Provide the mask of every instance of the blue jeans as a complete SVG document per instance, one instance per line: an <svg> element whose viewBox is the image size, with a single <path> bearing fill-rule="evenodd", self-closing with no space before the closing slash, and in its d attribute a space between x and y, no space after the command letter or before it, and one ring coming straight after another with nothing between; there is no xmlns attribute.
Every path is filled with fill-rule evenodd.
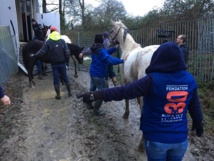
<svg viewBox="0 0 214 161"><path fill-rule="evenodd" d="M51 64L53 76L53 84L55 85L59 85L59 77L60 77L62 78L65 83L66 84L70 83L69 82L67 75L66 69L66 65L64 64ZM60 76L59 75L60 73Z"/></svg>
<svg viewBox="0 0 214 161"><path fill-rule="evenodd" d="M167 143L163 143L155 142L144 139L144 144L146 151L148 161L182 161L182 159L184 156L188 146L188 138L186 141L179 143L171 143L173 144Z"/></svg>
<svg viewBox="0 0 214 161"><path fill-rule="evenodd" d="M105 77L100 77L102 78L90 76L91 78L90 87L90 91L96 91L96 89L100 90L106 88L106 82Z"/></svg>
<svg viewBox="0 0 214 161"><path fill-rule="evenodd" d="M107 68L107 73L106 71L107 74L105 78L106 78L107 81L109 77L110 78L113 79L111 78L116 77L116 75L113 69L113 65L108 65Z"/></svg>
<svg viewBox="0 0 214 161"><path fill-rule="evenodd" d="M44 66L42 62L38 60L36 60L37 72L37 74L41 74L42 72L43 70L44 72Z"/></svg>

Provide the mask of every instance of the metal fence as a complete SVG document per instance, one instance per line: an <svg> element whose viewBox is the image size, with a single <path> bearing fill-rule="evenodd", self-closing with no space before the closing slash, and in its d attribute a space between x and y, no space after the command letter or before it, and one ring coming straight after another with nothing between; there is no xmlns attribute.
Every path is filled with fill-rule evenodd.
<svg viewBox="0 0 214 161"><path fill-rule="evenodd" d="M11 36L10 30L9 26L0 26L0 86L5 87L9 78L14 75L18 71L17 58L14 47L13 42L13 36Z"/></svg>
<svg viewBox="0 0 214 161"><path fill-rule="evenodd" d="M199 19L201 20L196 20L181 22L172 23L166 24L162 24L158 26L150 26L144 27L140 29L134 30L130 30L130 33L136 42L140 44L143 47L150 45L159 44L163 43L165 41L175 41L178 35L183 34L187 35L187 41L186 43L189 48L190 52L188 66L188 71L194 75L198 83L202 84L210 82L214 80L214 19ZM102 33L102 31L84 31L71 30L61 32L71 38L72 42L80 45L85 47L89 47L93 41L95 33Z"/></svg>

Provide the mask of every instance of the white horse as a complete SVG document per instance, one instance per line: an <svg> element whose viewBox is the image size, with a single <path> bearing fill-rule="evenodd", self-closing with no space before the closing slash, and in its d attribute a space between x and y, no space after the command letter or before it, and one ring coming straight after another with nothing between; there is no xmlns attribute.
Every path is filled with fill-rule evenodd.
<svg viewBox="0 0 214 161"><path fill-rule="evenodd" d="M115 22L111 21L113 26L110 35L113 41L117 40L120 44L121 53L121 59L127 57L126 62L125 60L124 64L120 64L120 68L121 80L123 85L130 83L139 79L145 76L145 70L148 66L150 64L151 58L154 52L159 46L160 45L152 45L142 48L140 44L136 43L132 36L128 33L128 29L127 28L123 23L119 21ZM123 116L124 118L128 118L130 113L129 108L129 101L127 98L125 101L126 106L124 115ZM138 98L137 97L138 102L140 105L140 110L142 107L142 97ZM143 138L138 148L141 151L143 151Z"/></svg>
<svg viewBox="0 0 214 161"><path fill-rule="evenodd" d="M72 58L74 65L74 77L78 77L77 70L77 61L75 57L73 56L70 57ZM71 44L72 42L70 38L66 35L61 35L61 39L63 39L66 43ZM50 27L47 31L46 36L45 38L48 39L50 34Z"/></svg>

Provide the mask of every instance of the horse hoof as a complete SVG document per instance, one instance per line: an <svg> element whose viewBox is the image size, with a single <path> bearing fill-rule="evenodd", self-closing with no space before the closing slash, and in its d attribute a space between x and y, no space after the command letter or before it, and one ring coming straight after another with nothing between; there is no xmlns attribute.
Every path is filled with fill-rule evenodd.
<svg viewBox="0 0 214 161"><path fill-rule="evenodd" d="M77 73L76 75L75 73L74 77L78 77Z"/></svg>
<svg viewBox="0 0 214 161"><path fill-rule="evenodd" d="M129 113L124 113L123 118L128 119L129 115Z"/></svg>

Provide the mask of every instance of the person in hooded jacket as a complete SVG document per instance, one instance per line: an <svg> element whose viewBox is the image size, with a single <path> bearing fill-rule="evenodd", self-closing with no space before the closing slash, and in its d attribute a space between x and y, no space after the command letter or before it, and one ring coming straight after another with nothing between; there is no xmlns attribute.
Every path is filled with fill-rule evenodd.
<svg viewBox="0 0 214 161"><path fill-rule="evenodd" d="M90 91L95 91L96 89L100 90L106 88L105 75L106 77L106 69L109 64L115 65L125 62L121 59L119 59L111 56L111 54L115 52L116 51L116 47L109 48L108 50L105 49L103 43L103 35L101 34L96 34L95 36L93 45L90 48L92 55L91 54L92 61L90 65L90 79L91 77L90 86ZM92 106L89 102L89 107L93 108L95 115L100 116L106 114L98 109L101 107L103 100L101 99L95 101L94 106Z"/></svg>
<svg viewBox="0 0 214 161"><path fill-rule="evenodd" d="M10 105L11 104L11 100L10 99L4 92L1 86L0 89L0 98L1 102L5 105Z"/></svg>
<svg viewBox="0 0 214 161"><path fill-rule="evenodd" d="M44 44L42 48L35 54L32 56L38 57L42 56L45 54L49 54L49 57L52 69L53 77L53 82L56 93L57 94L55 98L57 99L61 99L60 92L59 73L66 85L69 97L70 95L71 97L70 85L67 74L66 69L66 62L69 62L70 55L70 51L67 45L63 39L61 39L61 35L57 32L57 28L55 26L51 26L50 30L51 32L49 36L49 38Z"/></svg>
<svg viewBox="0 0 214 161"><path fill-rule="evenodd" d="M189 51L189 49L185 43L186 41L186 35L179 35L176 40L176 42L180 47L183 53L184 60L186 64L188 63Z"/></svg>
<svg viewBox="0 0 214 161"><path fill-rule="evenodd" d="M192 75L186 71L186 65L183 58L181 50L177 44L173 42L165 42L153 54L150 65L146 68L146 76L136 81L121 87L111 88L93 92L89 92L79 95L77 98L83 97L83 102L90 102L99 99L104 99L104 101L119 101L125 99L131 99L143 96L143 107L140 128L142 130L144 139L144 148L145 146L148 161L181 161L188 147L188 137L187 114L188 111L192 119L192 130L196 130L196 134L200 137L204 133L203 124L203 116L201 106L199 100L196 81Z"/></svg>

